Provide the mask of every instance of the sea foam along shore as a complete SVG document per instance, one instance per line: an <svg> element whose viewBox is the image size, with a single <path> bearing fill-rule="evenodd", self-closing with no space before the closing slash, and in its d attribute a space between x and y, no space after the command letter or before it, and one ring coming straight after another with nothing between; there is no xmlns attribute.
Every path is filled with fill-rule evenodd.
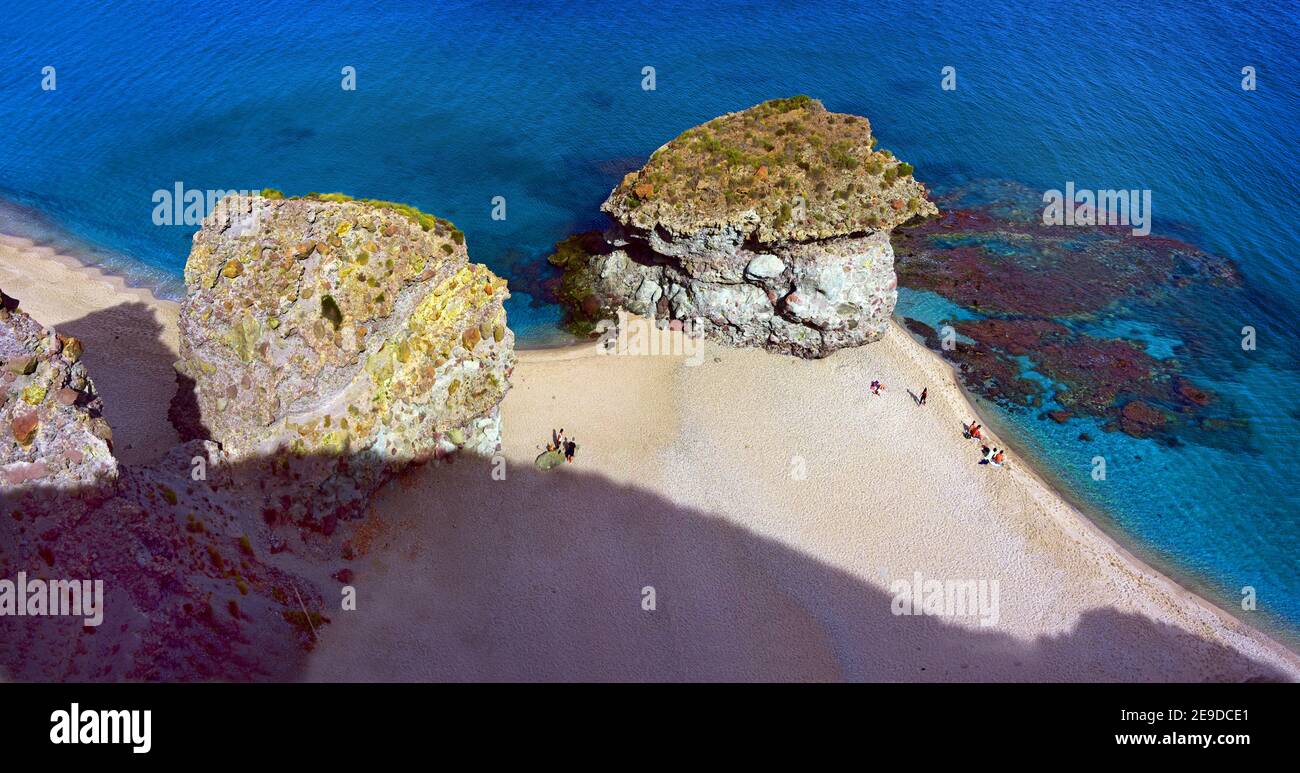
<svg viewBox="0 0 1300 773"><path fill-rule="evenodd" d="M668 356L598 356L592 346L522 352L502 411L507 468L526 470L552 428L563 426L581 443L577 463L550 476L510 475L486 505L481 485L458 488L445 471L416 471L385 490L372 504L369 545L353 567L370 603L336 617L308 661L304 679L799 679L914 680L1300 680L1300 656L1184 589L1127 553L1016 458L1002 471L978 465L975 445L959 432L974 410L946 365L895 325L875 344L811 361L708 344L698 368ZM39 321L83 338L121 458L128 463L150 459L175 442L165 414L174 386L177 306L67 256L18 238L0 237L0 286ZM997 624L982 627L978 618L894 615L894 582L910 582L918 571L926 579L998 582ZM929 404L918 408L906 393L929 386ZM645 586L656 588L657 612L642 607ZM879 398L864 387L875 377L889 385Z"/></svg>

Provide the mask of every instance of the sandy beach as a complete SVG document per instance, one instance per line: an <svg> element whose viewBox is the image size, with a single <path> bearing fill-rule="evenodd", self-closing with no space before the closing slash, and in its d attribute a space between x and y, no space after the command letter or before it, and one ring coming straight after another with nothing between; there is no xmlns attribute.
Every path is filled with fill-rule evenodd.
<svg viewBox="0 0 1300 773"><path fill-rule="evenodd" d="M86 363L105 402L105 415L114 431L115 454L126 463L142 463L155 458L180 441L167 418L167 407L176 387L172 366L177 348L178 304L157 300L150 291L128 286L121 277L79 263L76 258L21 238L0 234L0 288L21 301L22 307L43 324L86 342Z"/></svg>
<svg viewBox="0 0 1300 773"><path fill-rule="evenodd" d="M1002 470L978 465L978 445L960 433L975 412L948 366L895 325L881 342L813 361L707 344L697 367L675 356L599 355L593 345L521 352L502 411L504 444L499 460L465 460L413 470L381 492L358 531L353 569L358 609L335 613L299 676L304 680L1054 680L1225 681L1299 679L1300 656L1173 583L1120 548L1013 455ZM0 237L0 287L40 322L85 340L88 366L103 395L118 454L128 464L154 459L177 441L165 415L174 388L177 306L24 239ZM996 605L979 613L897 614L897 584L928 580L996 587ZM580 444L576 462L549 473L537 472L532 460L553 429L563 427ZM928 405L918 407L909 394L928 387ZM872 378L888 385L881 397L867 391Z"/></svg>

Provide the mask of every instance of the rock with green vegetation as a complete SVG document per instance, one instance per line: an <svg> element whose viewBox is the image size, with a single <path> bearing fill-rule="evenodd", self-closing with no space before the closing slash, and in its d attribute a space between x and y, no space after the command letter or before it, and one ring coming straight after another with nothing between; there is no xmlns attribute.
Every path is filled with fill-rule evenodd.
<svg viewBox="0 0 1300 773"><path fill-rule="evenodd" d="M111 430L102 415L102 404L84 363L80 361L81 343L45 328L20 309L15 300L0 292L5 303L0 305L0 399L0 489L26 487L36 496L49 496L51 489L73 491L95 485L111 488L119 469L111 451Z"/></svg>
<svg viewBox="0 0 1300 773"><path fill-rule="evenodd" d="M463 234L447 221L403 205L331 194L292 198L276 195L245 200L244 206L219 208L197 233L184 271L189 292L181 307L179 372L192 381L203 427L232 459L312 460L322 492L337 484L344 499L366 494L404 464L466 449L489 455L500 447L498 411L514 361L513 338L505 318L506 282L481 265L469 263Z"/></svg>
<svg viewBox="0 0 1300 773"><path fill-rule="evenodd" d="M801 96L770 101L690 129L653 153L644 167L625 176L602 206L613 222L600 238L588 233L559 244L551 261L565 271L558 293L574 330L583 334L618 307L664 320L680 320L690 328L732 345L759 346L811 358L878 339L886 329L897 295L889 233L898 224L938 213L910 165L877 148L867 118L827 111L819 101Z"/></svg>

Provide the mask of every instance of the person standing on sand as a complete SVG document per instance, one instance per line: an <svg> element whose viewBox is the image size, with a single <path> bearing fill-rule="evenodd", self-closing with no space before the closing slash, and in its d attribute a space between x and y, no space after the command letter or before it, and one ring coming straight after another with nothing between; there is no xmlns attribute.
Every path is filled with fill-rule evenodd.
<svg viewBox="0 0 1300 773"><path fill-rule="evenodd" d="M919 398L918 405L924 406L927 400L928 392L928 387L923 389Z"/></svg>
<svg viewBox="0 0 1300 773"><path fill-rule="evenodd" d="M572 463L577 446L576 442L569 440L564 445L564 455L567 463Z"/></svg>

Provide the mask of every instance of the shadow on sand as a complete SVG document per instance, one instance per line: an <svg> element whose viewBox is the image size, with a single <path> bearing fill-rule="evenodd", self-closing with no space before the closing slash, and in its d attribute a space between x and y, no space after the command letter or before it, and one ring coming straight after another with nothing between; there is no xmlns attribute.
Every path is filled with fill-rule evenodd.
<svg viewBox="0 0 1300 773"><path fill-rule="evenodd" d="M894 615L887 590L714 515L582 470L579 463L542 473L528 460L495 461L466 456L409 469L385 487L361 514L337 511L296 470L347 465L348 458L308 459L275 476L261 463L209 469L206 480L192 479L193 442L148 467L126 467L119 484L63 493L10 489L0 493L0 580L28 576L105 581L104 624L91 629L74 617L7 617L0 626L0 664L7 678L22 680L1127 680L1233 681L1285 679L1276 668L1162 622L1104 607L1090 611L1059 635L1025 641L991 627L939 617ZM344 586L355 589L356 610L341 610ZM1010 588L1002 588L1002 609L1017 603ZM643 608L652 587L654 610Z"/></svg>
<svg viewBox="0 0 1300 773"><path fill-rule="evenodd" d="M176 375L172 365L175 355L163 341L164 328L149 305L129 301L56 326L59 333L80 339L85 345L84 360L104 403L104 416L115 430L114 444L117 456L132 463L145 463L155 460L177 442L178 438L163 412L155 410L151 403L168 400L174 388Z"/></svg>

